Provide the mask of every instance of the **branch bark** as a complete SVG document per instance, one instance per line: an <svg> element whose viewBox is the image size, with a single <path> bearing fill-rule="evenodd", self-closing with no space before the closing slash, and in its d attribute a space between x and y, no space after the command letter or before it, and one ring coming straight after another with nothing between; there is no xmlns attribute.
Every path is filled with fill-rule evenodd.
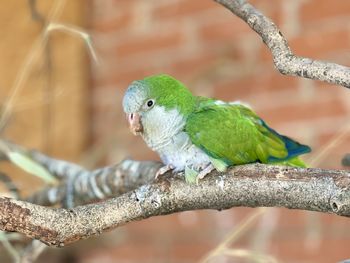
<svg viewBox="0 0 350 263"><path fill-rule="evenodd" d="M213 0L225 7L248 24L262 39L271 52L275 66L281 74L297 76L310 79L323 81L343 86L350 89L350 68L345 66L340 65L333 63L316 60L309 58L296 56L291 50L286 39L276 25L253 6L244 0Z"/></svg>
<svg viewBox="0 0 350 263"><path fill-rule="evenodd" d="M162 165L160 162L150 161L146 161L140 162L127 159L118 164L101 168L91 171L77 164L62 160L52 158L38 151L26 149L12 142L5 140L0 140L0 154L9 150L26 156L44 168L60 182L58 185L51 185L35 193L25 200L29 202L46 206L53 206L57 205L67 208L71 208L75 206L118 196L122 194L135 189L140 186L153 181L158 170ZM6 177L2 181L6 182ZM9 160L7 157L3 160Z"/></svg>
<svg viewBox="0 0 350 263"><path fill-rule="evenodd" d="M70 208L75 206L102 200L120 195L135 189L154 180L157 171L163 165L159 162L151 161L146 161L140 162L127 159L116 165L103 168L92 171L75 169L76 165L71 163L59 160L53 159L40 153L41 159L33 158L47 168L53 173L57 175L58 172L62 172L71 175L58 185L47 187L25 199L29 202L46 206L50 206L59 205ZM61 178L65 176L59 175Z"/></svg>
<svg viewBox="0 0 350 263"><path fill-rule="evenodd" d="M153 216L164 215L182 211L202 209L212 209L221 210L239 206L258 207L263 206L268 207L273 206L332 213L342 216L350 216L350 173L346 171L340 171L316 169L309 169L251 164L252 165L237 166L221 174L214 171L197 185L190 185L177 175L169 177L165 176L154 183L144 185L121 196L98 203L81 206L70 209L54 209L7 198L0 198L0 230L20 232L32 238L36 238L48 245L57 246L62 246L117 227L132 221L148 218Z"/></svg>

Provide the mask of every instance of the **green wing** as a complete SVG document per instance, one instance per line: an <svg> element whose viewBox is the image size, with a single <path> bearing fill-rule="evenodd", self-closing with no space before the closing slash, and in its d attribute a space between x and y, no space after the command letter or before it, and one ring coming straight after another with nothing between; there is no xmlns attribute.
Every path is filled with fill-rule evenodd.
<svg viewBox="0 0 350 263"><path fill-rule="evenodd" d="M199 105L196 111L188 117L185 129L193 143L202 149L212 158L212 162L215 167L219 167L224 163L226 166L256 162L267 163L275 163L291 159L300 154L310 151L309 147L299 144L287 137L280 135L269 127L250 109L241 104L235 104L225 103L209 99L199 98Z"/></svg>

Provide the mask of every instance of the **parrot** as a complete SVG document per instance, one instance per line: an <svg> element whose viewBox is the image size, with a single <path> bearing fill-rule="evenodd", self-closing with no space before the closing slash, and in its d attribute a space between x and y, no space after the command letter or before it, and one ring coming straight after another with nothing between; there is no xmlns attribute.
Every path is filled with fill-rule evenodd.
<svg viewBox="0 0 350 263"><path fill-rule="evenodd" d="M186 181L190 183L198 182L214 170L221 172L227 171L227 167L257 162L265 164L272 164L299 167L306 167L306 164L298 156L312 151L310 147L299 143L288 137L280 134L268 126L249 106L239 102L226 102L216 99L193 95L185 85L173 77L165 74L159 74L146 77L141 80L134 81L128 86L122 101L123 109L126 114L131 132L136 136L140 135L148 146L157 153L164 164L157 172L156 178L171 170L184 174Z"/></svg>

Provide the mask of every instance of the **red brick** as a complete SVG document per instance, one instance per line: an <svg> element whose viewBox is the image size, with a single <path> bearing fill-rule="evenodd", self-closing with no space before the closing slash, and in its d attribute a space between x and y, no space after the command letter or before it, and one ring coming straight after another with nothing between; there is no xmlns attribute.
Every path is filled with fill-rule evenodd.
<svg viewBox="0 0 350 263"><path fill-rule="evenodd" d="M91 26L95 27L95 24L103 23L108 21L112 21L118 17L123 16L123 13L128 12L126 13L130 12L135 5L138 1L136 0L132 1L126 0L119 0L115 1L105 0L104 1L98 0L92 0L91 3L91 9L89 14L88 14L91 18Z"/></svg>
<svg viewBox="0 0 350 263"><path fill-rule="evenodd" d="M151 34L140 36L131 37L128 39L123 40L120 44L116 46L116 51L119 56L123 57L131 55L146 53L155 52L161 49L172 49L180 47L184 40L183 34L179 31L175 31L171 30L166 32L155 32Z"/></svg>
<svg viewBox="0 0 350 263"><path fill-rule="evenodd" d="M324 148L331 144L335 146L328 149L326 153L317 164L317 167L325 168L330 169L344 169L341 164L341 161L345 154L350 152L350 131L344 136L340 136L340 134L343 134L346 125L345 121L343 126L339 126L339 128L332 132L322 133L317 135L316 151L319 152L323 151ZM313 156L317 156L317 152L316 154Z"/></svg>
<svg viewBox="0 0 350 263"><path fill-rule="evenodd" d="M124 29L128 27L132 21L133 16L129 10L127 10L119 14L114 17L109 19L103 20L101 20L97 19L97 20L94 24L94 30L97 31L105 33L110 33L112 34L122 29Z"/></svg>
<svg viewBox="0 0 350 263"><path fill-rule="evenodd" d="M262 110L259 114L268 122L280 123L287 122L305 120L314 120L312 119L331 117L340 116L347 113L344 107L336 98L331 98L327 101L319 101L315 100L313 103L300 101L300 102L296 101L296 104L291 105L291 104L275 109Z"/></svg>
<svg viewBox="0 0 350 263"><path fill-rule="evenodd" d="M199 28L199 34L200 38L204 41L225 41L232 40L237 38L244 33L251 32L251 30L249 26L241 21L237 19L227 19L227 20L215 22L207 23Z"/></svg>
<svg viewBox="0 0 350 263"><path fill-rule="evenodd" d="M335 28L337 29L319 30L309 31L289 41L290 46L295 53L300 56L305 56L313 58L324 58L328 53L332 53L336 51L341 53L341 50L348 50L350 45L350 36L348 28Z"/></svg>
<svg viewBox="0 0 350 263"><path fill-rule="evenodd" d="M303 241L304 232L300 231L300 235L298 237L299 241L291 241L277 242L273 249L272 249L271 253L281 260L281 262L316 262L320 263L337 262L349 258L348 249L347 245L340 245L345 244L350 241L348 238L338 239L330 239L329 237L321 235L320 247L315 251L310 251L305 248L305 242L300 242Z"/></svg>
<svg viewBox="0 0 350 263"><path fill-rule="evenodd" d="M141 79L147 76L154 74L159 73L154 67L150 68L145 68L133 69L122 71L123 70L115 71L117 70L112 70L103 78L95 79L94 81L94 85L99 86L113 86L118 87L122 89L126 88L128 84L135 80Z"/></svg>
<svg viewBox="0 0 350 263"><path fill-rule="evenodd" d="M145 220L128 225L127 228L130 238L134 238L145 239L158 237L163 236L167 236L169 240L183 240L183 237L191 236L193 240L199 240L205 236L210 234L209 230L203 233L202 230L208 227L208 218L210 218L210 214L206 211L196 211L196 216L197 220L195 224L190 227L182 225L179 219L179 214L176 214L164 216L154 217L151 219ZM141 235L142 237L138 237Z"/></svg>
<svg viewBox="0 0 350 263"><path fill-rule="evenodd" d="M110 259L106 262L142 262L154 260L155 258L159 257L159 250L156 245L157 244L151 243L145 243L141 245L137 245L137 249L134 243L126 242L122 244L118 244L110 249L101 249L103 248L91 250L86 251L86 252L82 258L84 263L86 261L97 262L102 258L105 260Z"/></svg>
<svg viewBox="0 0 350 263"><path fill-rule="evenodd" d="M208 52L209 53L199 54L201 55L188 56L188 57L176 62L169 65L170 70L177 73L173 75L177 75L180 76L182 75L186 75L190 74L193 78L199 71L210 68L211 65L216 59L215 55Z"/></svg>
<svg viewBox="0 0 350 263"><path fill-rule="evenodd" d="M332 0L331 2L328 0L313 0L311 1L305 1L300 11L300 16L303 23L312 21L313 22L320 20L325 19L332 17L338 17L340 16L349 17L350 11L350 2L345 0Z"/></svg>
<svg viewBox="0 0 350 263"><path fill-rule="evenodd" d="M184 0L178 0L163 6L157 7L154 10L153 14L154 18L159 19L159 20L173 18L177 19L181 16L186 17L190 17L204 11L209 10L217 9L221 8L214 1L208 0L190 0L192 1Z"/></svg>
<svg viewBox="0 0 350 263"><path fill-rule="evenodd" d="M132 81L143 78L150 75L164 73L172 75L182 81L195 78L202 74L210 70L211 67L215 67L215 63L218 61L215 52L209 52L203 52L203 53L185 56L176 52L168 52L166 56L170 58L157 65L157 55L147 54L147 53L140 55L140 61L127 60L129 58L124 58L119 60L117 65L113 67L107 67L103 74L98 74L94 80L94 85L101 86L118 86L124 88ZM107 65L108 64L114 65L114 60L118 60L118 56L116 54L114 57L106 58Z"/></svg>
<svg viewBox="0 0 350 263"><path fill-rule="evenodd" d="M335 131L319 134L318 139L318 141L317 139L319 145L324 145L333 141L334 141L335 138L338 137L346 131L345 126L346 128L347 123L344 122L344 123L343 127L339 126L338 129L333 130ZM350 131L347 135L343 136L340 137L342 137L341 141L340 139L337 139L341 145L345 145L341 142L345 142L346 147L349 147L349 152L350 150ZM349 143L346 143L347 142Z"/></svg>
<svg viewBox="0 0 350 263"><path fill-rule="evenodd" d="M207 241L203 241L199 243L197 242L189 242L185 244L181 244L181 243L171 246L169 250L170 250L167 256L170 258L179 262L199 262L200 259L209 251L215 247L215 245L211 244Z"/></svg>
<svg viewBox="0 0 350 263"><path fill-rule="evenodd" d="M273 98L273 92L287 90L291 88L295 89L297 86L297 78L295 77L282 75L276 70L269 72L258 72L250 74L228 81L221 83L215 84L215 96L221 99L228 100L243 100L257 94L264 92L264 93L268 92L271 93L271 98ZM272 65L268 66L272 68Z"/></svg>

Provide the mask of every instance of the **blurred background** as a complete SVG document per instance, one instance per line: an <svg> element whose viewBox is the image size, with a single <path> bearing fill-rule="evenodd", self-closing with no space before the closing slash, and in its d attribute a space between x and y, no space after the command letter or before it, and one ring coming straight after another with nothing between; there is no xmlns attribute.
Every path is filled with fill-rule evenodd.
<svg viewBox="0 0 350 263"><path fill-rule="evenodd" d="M123 93L131 81L153 74L167 73L182 81L197 95L216 97L223 100L239 100L250 104L274 129L312 147L313 152L303 158L313 167L343 169L341 159L350 149L350 93L348 89L320 82L280 75L274 68L270 54L259 37L243 22L212 0L169 0L165 1L117 0L26 0L3 1L0 8L0 27L2 40L0 44L0 135L26 147L38 149L54 157L81 163L90 168L116 163L127 157L138 159L158 159L157 155L150 151L140 138L132 136L127 127L121 104ZM235 208L227 211L208 211L188 212L154 218L130 224L98 237L83 241L62 249L47 249L37 262L106 262L170 262L198 262L228 238L232 239L227 253L217 252L208 262L316 262L336 262L349 258L350 226L349 219L331 215L274 208L263 210L244 208ZM350 2L343 0L256 0L251 2L276 23L289 41L292 50L297 54L350 66ZM0 163L0 170L9 175L24 194L29 194L43 186L43 182L7 164ZM11 262L6 250L0 247L0 262ZM252 219L251 225L241 226L248 218Z"/></svg>

